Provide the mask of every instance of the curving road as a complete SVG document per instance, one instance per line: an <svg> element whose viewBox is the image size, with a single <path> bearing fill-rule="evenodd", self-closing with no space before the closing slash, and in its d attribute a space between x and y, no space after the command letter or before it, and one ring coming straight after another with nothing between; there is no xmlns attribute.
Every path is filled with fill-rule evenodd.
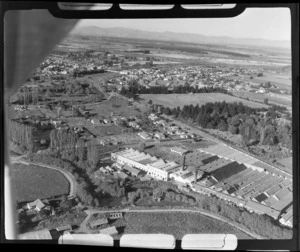
<svg viewBox="0 0 300 252"><path fill-rule="evenodd" d="M103 210L89 209L84 211L88 214L87 215L86 219L82 222L77 232L80 232L88 233L92 232L88 229L87 230L86 224L91 215L95 213L119 212L145 212L143 213L152 212L188 212L199 213L201 214L220 221L224 222L229 225L245 233L253 238L258 239L267 239L245 228L244 227L224 218L205 212L206 211L187 209L136 209L131 209L111 210Z"/></svg>
<svg viewBox="0 0 300 252"><path fill-rule="evenodd" d="M54 166L41 163L37 162L25 161L23 158L26 156L24 155L21 156L13 157L10 158L11 163L21 163L27 165L31 165L29 164L40 166L45 168L52 169L58 171L64 175L67 179L69 181L70 187L68 198L72 198L76 197L77 185L77 183L73 175L69 172L59 167Z"/></svg>

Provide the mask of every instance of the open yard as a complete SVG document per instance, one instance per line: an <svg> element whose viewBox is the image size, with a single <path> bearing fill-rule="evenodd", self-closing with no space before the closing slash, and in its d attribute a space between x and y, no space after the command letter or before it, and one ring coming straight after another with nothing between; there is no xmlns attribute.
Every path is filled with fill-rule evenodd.
<svg viewBox="0 0 300 252"><path fill-rule="evenodd" d="M242 102L244 105L255 108L262 107L269 107L266 105L257 103L249 101L244 100L236 97L225 94L217 93L199 93L195 94L143 94L139 96L146 101L152 100L154 104L158 104L172 108L179 106L181 107L191 104L195 105L199 104L200 106L209 102L220 102L224 101L232 103L233 102Z"/></svg>
<svg viewBox="0 0 300 252"><path fill-rule="evenodd" d="M148 233L157 233L172 234L177 239L181 239L185 234L194 233L229 233L234 234L240 239L251 239L249 236L221 221L212 219L208 217L198 213L192 213L174 212L170 213L166 212L159 212L155 213L153 212L143 213L126 213L123 219L120 219L111 224L114 225L120 230L121 234Z"/></svg>
<svg viewBox="0 0 300 252"><path fill-rule="evenodd" d="M192 142L194 141L189 139L187 140L182 140L178 141L169 141L163 142L153 145L151 145L145 149L145 152L155 156L160 157L164 159L172 161L173 160L180 155L170 151L171 147L180 147L191 150L202 148L206 148L206 147L215 145L217 143L207 140L201 140L198 142Z"/></svg>
<svg viewBox="0 0 300 252"><path fill-rule="evenodd" d="M292 171L293 167L293 158L291 157L287 157L289 158L284 158L277 161L282 164L283 164L288 171Z"/></svg>
<svg viewBox="0 0 300 252"><path fill-rule="evenodd" d="M98 116L110 117L112 112L116 115L125 116L125 117L134 116L140 115L146 112L142 110L141 107L137 109L135 106L130 105L130 103L125 99L120 98L122 99L118 99L108 100L97 105L89 105L85 107L89 110L90 110L90 113L95 114L93 113L100 115ZM145 110L147 109L145 106Z"/></svg>
<svg viewBox="0 0 300 252"><path fill-rule="evenodd" d="M42 167L34 165L29 165L21 164L17 163L12 166L13 172L13 180L16 187L16 201L20 202L36 200L38 198L42 199L65 194L68 194L69 190L69 183L67 179L60 172Z"/></svg>

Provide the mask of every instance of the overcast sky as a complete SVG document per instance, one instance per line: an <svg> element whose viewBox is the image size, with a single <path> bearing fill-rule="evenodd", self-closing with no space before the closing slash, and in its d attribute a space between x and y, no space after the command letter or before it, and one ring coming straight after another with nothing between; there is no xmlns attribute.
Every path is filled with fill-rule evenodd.
<svg viewBox="0 0 300 252"><path fill-rule="evenodd" d="M226 36L238 38L252 38L276 40L290 40L291 32L291 25L290 12L288 8L257 8L253 9L247 9L237 17L233 18L213 19L204 18L202 19L142 19L138 20L122 19L116 20L112 19L88 20L88 19L79 21L77 25L78 27L91 25L106 28L119 27L123 27L142 30L163 32L166 31L177 32L198 33L210 36Z"/></svg>

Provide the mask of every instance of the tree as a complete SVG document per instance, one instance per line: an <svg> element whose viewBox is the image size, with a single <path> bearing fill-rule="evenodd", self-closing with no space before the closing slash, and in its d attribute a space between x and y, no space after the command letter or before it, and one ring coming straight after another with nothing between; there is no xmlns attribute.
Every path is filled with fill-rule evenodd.
<svg viewBox="0 0 300 252"><path fill-rule="evenodd" d="M146 147L146 143L143 141L140 142L138 147L139 151L143 152L144 151Z"/></svg>
<svg viewBox="0 0 300 252"><path fill-rule="evenodd" d="M157 200L163 197L164 193L161 188L155 188L153 191L153 200Z"/></svg>
<svg viewBox="0 0 300 252"><path fill-rule="evenodd" d="M264 100L264 104L268 105L268 98L265 98Z"/></svg>
<svg viewBox="0 0 300 252"><path fill-rule="evenodd" d="M97 163L98 165L99 157L99 153L95 141L90 140L87 144L87 160L92 169L96 168Z"/></svg>

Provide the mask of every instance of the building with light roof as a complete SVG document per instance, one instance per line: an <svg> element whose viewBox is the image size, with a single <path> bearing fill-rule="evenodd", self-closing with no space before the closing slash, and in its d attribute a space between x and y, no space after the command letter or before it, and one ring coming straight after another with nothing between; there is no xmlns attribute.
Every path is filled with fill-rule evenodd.
<svg viewBox="0 0 300 252"><path fill-rule="evenodd" d="M147 174L158 179L167 181L169 178L169 174L173 171L180 166L175 162L167 161L160 158L155 157L140 151L130 148L125 150L114 153L111 154L111 159L116 162L125 165L145 171Z"/></svg>

